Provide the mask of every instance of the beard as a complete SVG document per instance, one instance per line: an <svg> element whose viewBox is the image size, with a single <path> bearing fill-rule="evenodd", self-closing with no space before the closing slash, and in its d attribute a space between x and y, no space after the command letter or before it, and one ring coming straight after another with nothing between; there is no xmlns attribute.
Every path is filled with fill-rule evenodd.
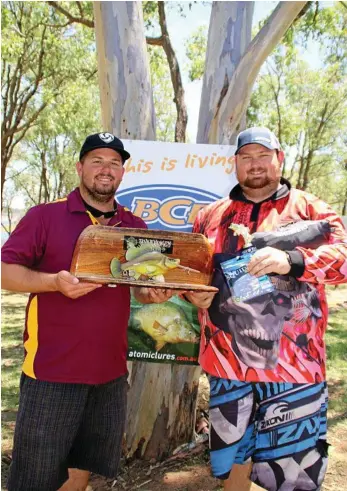
<svg viewBox="0 0 347 491"><path fill-rule="evenodd" d="M113 199L117 188L115 181L109 181L111 182L107 185L100 183L94 182L92 186L88 186L84 181L83 186L85 190L91 199L96 202L102 203L106 203Z"/></svg>
<svg viewBox="0 0 347 491"><path fill-rule="evenodd" d="M265 176L253 177L247 177L243 183L242 182L242 186L252 189L258 189L266 187L270 185L275 181L271 179L266 175Z"/></svg>

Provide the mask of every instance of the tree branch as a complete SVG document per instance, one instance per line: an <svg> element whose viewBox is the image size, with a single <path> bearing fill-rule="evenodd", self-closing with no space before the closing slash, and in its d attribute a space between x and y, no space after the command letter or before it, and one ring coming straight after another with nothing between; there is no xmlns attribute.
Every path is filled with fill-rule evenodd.
<svg viewBox="0 0 347 491"><path fill-rule="evenodd" d="M80 1L76 1L77 6L80 14L80 17L83 18L84 16L83 9Z"/></svg>
<svg viewBox="0 0 347 491"><path fill-rule="evenodd" d="M95 28L95 24L93 20L87 19L84 16L83 10L81 4L78 0L76 3L78 7L80 13L80 17L76 17L72 15L69 11L62 7L58 2L54 1L48 1L48 4L65 16L69 20L64 24L56 24L48 25L48 27L61 28L65 27L73 23L79 23L91 28ZM146 36L146 44L154 46L163 46L163 36L158 37L154 37Z"/></svg>
<svg viewBox="0 0 347 491"><path fill-rule="evenodd" d="M53 1L48 1L48 4L65 16L72 24L74 22L82 24L88 27L93 28L95 27L94 21L81 16L82 17L76 17L74 16L67 10L60 5L59 2ZM80 10L79 8L80 12L81 14L81 8ZM79 2L76 3L79 4Z"/></svg>
<svg viewBox="0 0 347 491"><path fill-rule="evenodd" d="M5 228L7 227L2 223L4 222L1 222L1 226L2 226L6 233L10 234L10 229Z"/></svg>
<svg viewBox="0 0 347 491"><path fill-rule="evenodd" d="M27 166L23 169L22 169L14 174L10 176L9 176L4 180L6 181L16 178L18 176L23 172L31 167L29 164L28 166Z"/></svg>
<svg viewBox="0 0 347 491"><path fill-rule="evenodd" d="M148 45L159 46L163 46L163 37L161 36L159 37L146 37L146 42Z"/></svg>
<svg viewBox="0 0 347 491"><path fill-rule="evenodd" d="M185 102L185 95L178 61L174 50L172 46L167 27L165 11L165 2L161 1L157 1L161 31L162 45L167 57L169 65L172 84L174 92L174 101L176 106L177 118L175 128L175 142L185 142L186 138L186 130L188 118L187 110Z"/></svg>

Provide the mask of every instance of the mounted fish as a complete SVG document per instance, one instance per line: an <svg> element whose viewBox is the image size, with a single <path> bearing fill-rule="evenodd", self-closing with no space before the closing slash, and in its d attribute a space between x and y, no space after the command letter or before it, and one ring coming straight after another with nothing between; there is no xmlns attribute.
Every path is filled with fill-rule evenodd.
<svg viewBox="0 0 347 491"><path fill-rule="evenodd" d="M139 247L133 247L127 251L126 258L132 257L133 259L122 264L119 258L113 258L110 265L111 274L116 278L123 277L137 280L141 279L146 280L151 280L162 283L165 283L165 275L167 271L177 268L185 269L188 273L192 272L199 273L199 271L188 267L180 266L180 259L172 259L160 252L160 248L154 251L152 246L141 246Z"/></svg>

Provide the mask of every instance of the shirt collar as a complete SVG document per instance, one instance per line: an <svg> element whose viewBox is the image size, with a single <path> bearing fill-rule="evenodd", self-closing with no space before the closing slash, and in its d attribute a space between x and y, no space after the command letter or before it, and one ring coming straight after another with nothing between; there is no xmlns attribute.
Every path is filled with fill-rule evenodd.
<svg viewBox="0 0 347 491"><path fill-rule="evenodd" d="M69 194L67 198L67 202L68 210L72 213L77 212L86 213L86 208L80 193L79 188L77 188ZM108 225L114 226L122 223L123 213L123 207L117 203L117 210L116 214L112 217L108 223Z"/></svg>
<svg viewBox="0 0 347 491"><path fill-rule="evenodd" d="M114 209L111 211L107 212L103 212L103 211L93 207L90 205L82 198L82 200L84 204L86 210L90 211L91 214L96 218L98 218L102 216L107 219L107 218L111 218L117 213L118 209L118 207L116 202L114 199Z"/></svg>
<svg viewBox="0 0 347 491"><path fill-rule="evenodd" d="M85 214L86 209L84 204L80 193L79 188L75 188L68 196L67 198L68 204L67 202L68 208L68 209L71 213L76 212L84 212Z"/></svg>

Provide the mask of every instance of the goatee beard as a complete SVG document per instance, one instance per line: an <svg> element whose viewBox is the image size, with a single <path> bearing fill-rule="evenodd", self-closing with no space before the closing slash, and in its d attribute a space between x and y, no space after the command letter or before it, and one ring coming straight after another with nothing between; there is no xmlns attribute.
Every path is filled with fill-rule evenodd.
<svg viewBox="0 0 347 491"><path fill-rule="evenodd" d="M115 194L115 190L102 192L101 193L94 189L89 188L84 185L84 187L88 195L94 202L101 203L107 203L112 200L114 199Z"/></svg>

